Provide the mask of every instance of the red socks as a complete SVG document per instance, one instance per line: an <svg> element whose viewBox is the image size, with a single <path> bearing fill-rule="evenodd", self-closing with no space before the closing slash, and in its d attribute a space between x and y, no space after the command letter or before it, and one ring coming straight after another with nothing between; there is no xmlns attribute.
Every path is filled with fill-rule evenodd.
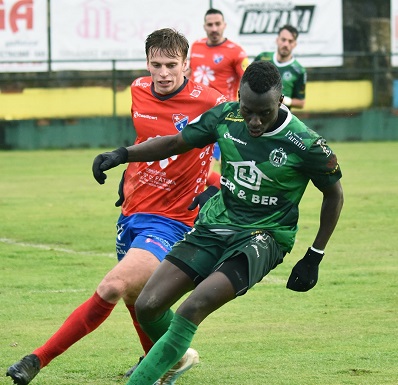
<svg viewBox="0 0 398 385"><path fill-rule="evenodd" d="M128 305L126 304L127 309L128 309L133 320L133 324L139 337L140 341L145 353L145 355L147 354L154 344L153 343L150 339L144 332L141 328L136 316L135 311L134 305Z"/></svg>
<svg viewBox="0 0 398 385"><path fill-rule="evenodd" d="M116 305L105 301L95 292L93 296L73 311L63 324L44 345L34 351L33 354L37 355L40 361L42 368L48 365L50 361L65 351L76 342L86 335L90 333L103 323L105 319L109 316Z"/></svg>

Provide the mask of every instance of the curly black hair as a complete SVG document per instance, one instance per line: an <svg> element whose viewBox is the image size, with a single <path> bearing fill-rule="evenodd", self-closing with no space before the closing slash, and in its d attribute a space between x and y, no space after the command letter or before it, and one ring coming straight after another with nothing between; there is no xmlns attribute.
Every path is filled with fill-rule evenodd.
<svg viewBox="0 0 398 385"><path fill-rule="evenodd" d="M270 62L264 61L254 61L249 65L245 71L241 80L241 85L247 83L252 91L256 93L261 94L265 93L272 89L276 90L280 94L282 91L282 82L280 74L276 66Z"/></svg>

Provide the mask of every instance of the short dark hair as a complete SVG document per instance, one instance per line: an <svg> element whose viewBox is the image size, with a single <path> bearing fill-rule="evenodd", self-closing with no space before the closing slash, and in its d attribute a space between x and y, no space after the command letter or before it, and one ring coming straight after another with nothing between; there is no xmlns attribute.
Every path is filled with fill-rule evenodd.
<svg viewBox="0 0 398 385"><path fill-rule="evenodd" d="M184 61L187 58L189 49L189 43L186 37L181 33L174 29L167 28L156 30L148 35L145 43L145 47L146 57L148 58L150 53L154 53L161 50L164 55L170 58L173 58L177 56L181 56Z"/></svg>
<svg viewBox="0 0 398 385"><path fill-rule="evenodd" d="M210 10L209 8L205 14L204 19L206 19L206 16L214 14L218 14L222 16L223 20L224 19L224 15L223 14L220 10L212 8L210 8Z"/></svg>
<svg viewBox="0 0 398 385"><path fill-rule="evenodd" d="M280 74L276 66L272 63L268 61L254 61L247 67L242 77L241 81L241 85L247 83L252 91L256 93L261 94L265 93L271 90L275 90L281 94L282 92L282 82Z"/></svg>
<svg viewBox="0 0 398 385"><path fill-rule="evenodd" d="M293 36L295 40L297 40L299 33L297 29L294 26L286 24L279 29L278 34L279 35L282 30L286 30L290 32Z"/></svg>

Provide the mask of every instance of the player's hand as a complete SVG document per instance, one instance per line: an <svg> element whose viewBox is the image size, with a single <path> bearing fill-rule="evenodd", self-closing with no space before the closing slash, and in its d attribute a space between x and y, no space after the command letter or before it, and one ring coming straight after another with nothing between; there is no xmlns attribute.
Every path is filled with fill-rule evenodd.
<svg viewBox="0 0 398 385"><path fill-rule="evenodd" d="M120 207L123 203L125 198L124 195L123 187L124 185L124 181L126 170L124 170L120 181L119 184L118 191L119 199L115 202L115 206L118 207Z"/></svg>
<svg viewBox="0 0 398 385"><path fill-rule="evenodd" d="M219 191L219 190L216 186L212 185L211 185L203 192L195 197L193 201L188 208L188 210L193 210L197 207L199 206L199 211L207 201Z"/></svg>
<svg viewBox="0 0 398 385"><path fill-rule="evenodd" d="M125 147L121 147L111 152L107 152L97 155L93 161L92 170L94 177L99 184L104 184L107 177L104 171L108 170L117 166L123 163L126 163L128 159L128 151Z"/></svg>
<svg viewBox="0 0 398 385"><path fill-rule="evenodd" d="M304 257L300 260L297 263L293 268L288 280L286 287L291 290L299 292L305 292L311 289L317 284L318 278L319 265L324 255L313 250L309 248L306 253Z"/></svg>

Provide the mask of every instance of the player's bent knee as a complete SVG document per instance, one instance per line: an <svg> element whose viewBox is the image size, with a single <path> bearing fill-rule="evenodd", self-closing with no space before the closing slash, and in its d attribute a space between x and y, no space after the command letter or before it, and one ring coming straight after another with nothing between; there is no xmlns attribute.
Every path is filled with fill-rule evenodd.
<svg viewBox="0 0 398 385"><path fill-rule="evenodd" d="M151 301L144 295L140 294L135 303L135 309L137 317L139 321L145 321L151 319L154 315L155 314L158 307L156 306L157 301Z"/></svg>
<svg viewBox="0 0 398 385"><path fill-rule="evenodd" d="M101 298L108 302L115 303L125 296L126 288L121 280L109 279L105 279L98 285L97 291Z"/></svg>

